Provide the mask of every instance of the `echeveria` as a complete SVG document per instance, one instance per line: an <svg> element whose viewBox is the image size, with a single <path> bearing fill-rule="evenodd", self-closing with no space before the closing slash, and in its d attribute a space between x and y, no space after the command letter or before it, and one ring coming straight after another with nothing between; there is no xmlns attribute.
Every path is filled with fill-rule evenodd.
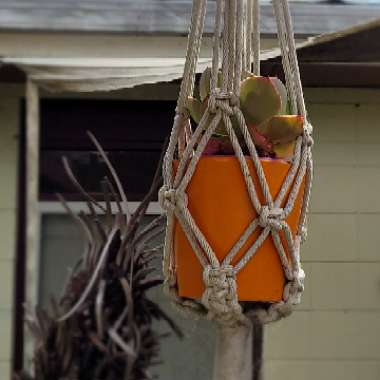
<svg viewBox="0 0 380 380"><path fill-rule="evenodd" d="M289 105L286 88L278 77L267 77L251 75L241 82L240 101L240 106L253 142L259 149L260 155L280 158L291 159L294 153L295 139L303 133L304 119L298 115L289 115ZM190 115L196 124L200 122L207 108L210 94L211 69L207 68L201 76L199 87L200 99L194 98L188 98L187 105ZM204 154L210 155L215 154L233 154L233 150L223 122L221 121L205 149ZM245 144L237 119L232 115L231 120L232 126L243 148ZM218 87L222 81L222 73L218 72ZM212 116L206 121L206 127L210 125Z"/></svg>

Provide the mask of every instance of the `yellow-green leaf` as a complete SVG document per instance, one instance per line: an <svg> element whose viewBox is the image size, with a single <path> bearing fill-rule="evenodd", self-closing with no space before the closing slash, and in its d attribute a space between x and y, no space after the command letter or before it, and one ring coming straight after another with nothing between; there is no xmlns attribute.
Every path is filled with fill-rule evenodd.
<svg viewBox="0 0 380 380"><path fill-rule="evenodd" d="M275 154L276 158L290 160L292 159L294 155L295 145L295 140L293 140L293 141L285 143L283 143L275 144L272 149Z"/></svg>
<svg viewBox="0 0 380 380"><path fill-rule="evenodd" d="M272 83L275 87L277 91L280 96L281 102L281 114L286 114L287 112L287 105L288 99L287 90L285 86L281 80L277 77L270 77L270 79Z"/></svg>
<svg viewBox="0 0 380 380"><path fill-rule="evenodd" d="M302 116L294 115L278 115L273 117L258 127L259 132L265 136L274 144L282 143L286 143L294 140L303 133L303 129L304 121Z"/></svg>
<svg viewBox="0 0 380 380"><path fill-rule="evenodd" d="M278 114L281 110L281 98L279 92L269 77L257 76L250 76L241 83L240 102L242 111L245 117L247 124L259 125L273 116Z"/></svg>
<svg viewBox="0 0 380 380"><path fill-rule="evenodd" d="M211 68L207 67L201 75L199 85L199 89L200 97L201 101L203 101L209 96L210 92L210 84L211 72Z"/></svg>
<svg viewBox="0 0 380 380"><path fill-rule="evenodd" d="M194 120L194 122L198 124L200 121L203 114L202 108L202 104L198 99L191 97L189 97L186 103L186 107L188 110L192 119Z"/></svg>
<svg viewBox="0 0 380 380"><path fill-rule="evenodd" d="M202 102L210 95L211 89L211 76L212 72L210 67L207 67L200 77L199 88L199 92L200 98ZM218 81L217 86L220 87L222 82L222 74L219 70L218 75Z"/></svg>

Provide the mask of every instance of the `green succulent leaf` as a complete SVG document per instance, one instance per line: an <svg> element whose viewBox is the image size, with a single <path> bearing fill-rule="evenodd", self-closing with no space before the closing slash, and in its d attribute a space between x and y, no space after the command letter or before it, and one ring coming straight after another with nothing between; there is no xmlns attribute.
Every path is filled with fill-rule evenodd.
<svg viewBox="0 0 380 380"><path fill-rule="evenodd" d="M248 129L252 139L256 147L260 147L264 152L268 153L272 152L272 144L267 137L262 134L256 127L255 125L247 125Z"/></svg>
<svg viewBox="0 0 380 380"><path fill-rule="evenodd" d="M204 101L210 94L210 86L211 72L211 68L207 67L202 74L200 78L199 86L199 90L200 96L201 101Z"/></svg>
<svg viewBox="0 0 380 380"><path fill-rule="evenodd" d="M290 142L295 140L299 136L303 133L304 120L302 116L294 115L278 115L271 118L267 121L258 126L258 130L274 144L281 144Z"/></svg>
<svg viewBox="0 0 380 380"><path fill-rule="evenodd" d="M280 95L278 91L270 78L258 76L250 76L242 82L241 86L240 99L241 108L246 120L247 124L259 125L270 118L280 113L282 104Z"/></svg>
<svg viewBox="0 0 380 380"><path fill-rule="evenodd" d="M291 141L291 142L275 144L272 148L276 158L290 160L292 159L294 155L295 145L295 140Z"/></svg>
<svg viewBox="0 0 380 380"><path fill-rule="evenodd" d="M231 116L230 118L232 126L233 129L237 137L241 143L241 146L245 144L242 132L241 131L239 123L235 116ZM223 120L221 120L215 130L215 135L220 137L224 136L225 137L229 136L227 131Z"/></svg>
<svg viewBox="0 0 380 380"><path fill-rule="evenodd" d="M202 112L202 104L198 99L191 97L189 97L186 104L186 107L188 110L192 119L193 119L195 123L199 124L200 121L204 112L203 110Z"/></svg>
<svg viewBox="0 0 380 380"><path fill-rule="evenodd" d="M199 84L199 90L200 98L202 102L206 99L207 99L210 94L211 90L211 76L212 72L210 67L207 67L203 73L202 73ZM220 70L218 73L218 81L217 86L220 87L222 82L222 74Z"/></svg>
<svg viewBox="0 0 380 380"><path fill-rule="evenodd" d="M203 116L206 111L208 104L208 97L202 102L194 97L189 97L187 101L186 107L189 112L191 117L196 124L199 124ZM216 128L214 134L221 136L228 136L224 125L223 119ZM211 114L206 122L206 128L208 128L212 121L215 116ZM235 125L232 119L233 125L235 128L237 124L235 121Z"/></svg>
<svg viewBox="0 0 380 380"><path fill-rule="evenodd" d="M291 110L291 103L289 99L288 98L286 105L286 109L284 114L288 115L292 113Z"/></svg>
<svg viewBox="0 0 380 380"><path fill-rule="evenodd" d="M272 83L275 87L277 91L280 96L281 102L281 109L280 114L286 114L290 112L287 112L288 100L287 90L285 86L281 80L277 77L270 77L270 79Z"/></svg>

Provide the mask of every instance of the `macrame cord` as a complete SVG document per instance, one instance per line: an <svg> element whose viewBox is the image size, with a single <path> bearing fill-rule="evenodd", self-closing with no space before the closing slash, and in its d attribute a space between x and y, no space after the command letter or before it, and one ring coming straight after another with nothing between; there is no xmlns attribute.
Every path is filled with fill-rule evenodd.
<svg viewBox="0 0 380 380"><path fill-rule="evenodd" d="M188 97L193 95L197 62L200 50L206 12L207 0L194 0L185 67L172 131L163 166L164 184L159 193L160 204L167 213L167 227L163 267L167 288L175 305L195 317L206 317L227 325L245 323L247 316L257 318L264 323L279 319L291 313L293 305L299 304L303 288L304 274L300 262L300 246L306 237L306 222L312 179L312 127L308 120L303 95L289 8L287 0L273 0L286 83L291 105L291 113L303 116L305 121L304 134L297 139L292 165L277 196L273 199L255 146L251 138L239 104L240 82L252 71L256 75L260 74L259 0L216 0L216 7L213 52L210 87L211 91L206 111L195 131L191 131L189 115L185 107ZM221 263L189 211L186 191L207 143L222 120L243 174L250 200L258 216L249 225ZM256 309L244 314L242 305L238 301L236 289L236 275L252 258L270 234L278 252L287 281L282 301L267 308ZM176 268L173 241L175 219L179 222L203 268L203 279L206 289L200 302L178 297L176 283ZM261 204L243 152L231 122L232 115L237 120L259 180L265 203ZM305 185L299 225L294 238L286 219L292 211L304 179ZM257 228L261 229L260 235L235 266L231 264L235 256ZM180 162L174 175L172 164L177 152ZM285 236L289 258L280 237L281 230ZM218 87L218 71L222 71L222 84ZM289 192L285 205L281 206Z"/></svg>

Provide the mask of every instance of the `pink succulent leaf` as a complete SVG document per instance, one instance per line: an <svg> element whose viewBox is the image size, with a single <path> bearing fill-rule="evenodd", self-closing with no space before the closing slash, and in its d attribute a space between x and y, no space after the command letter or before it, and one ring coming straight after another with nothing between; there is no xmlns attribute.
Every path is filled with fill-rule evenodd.
<svg viewBox="0 0 380 380"><path fill-rule="evenodd" d="M220 139L215 137L211 137L206 146L203 152L203 155L215 155L221 151L221 143Z"/></svg>
<svg viewBox="0 0 380 380"><path fill-rule="evenodd" d="M263 135L258 131L255 125L248 125L248 128L252 138L256 146L260 147L263 150L267 152L271 152L273 147L271 142Z"/></svg>
<svg viewBox="0 0 380 380"><path fill-rule="evenodd" d="M221 153L226 154L224 155L229 155L234 154L234 150L231 141L228 139L230 138L223 138L222 140L221 138L220 145Z"/></svg>

